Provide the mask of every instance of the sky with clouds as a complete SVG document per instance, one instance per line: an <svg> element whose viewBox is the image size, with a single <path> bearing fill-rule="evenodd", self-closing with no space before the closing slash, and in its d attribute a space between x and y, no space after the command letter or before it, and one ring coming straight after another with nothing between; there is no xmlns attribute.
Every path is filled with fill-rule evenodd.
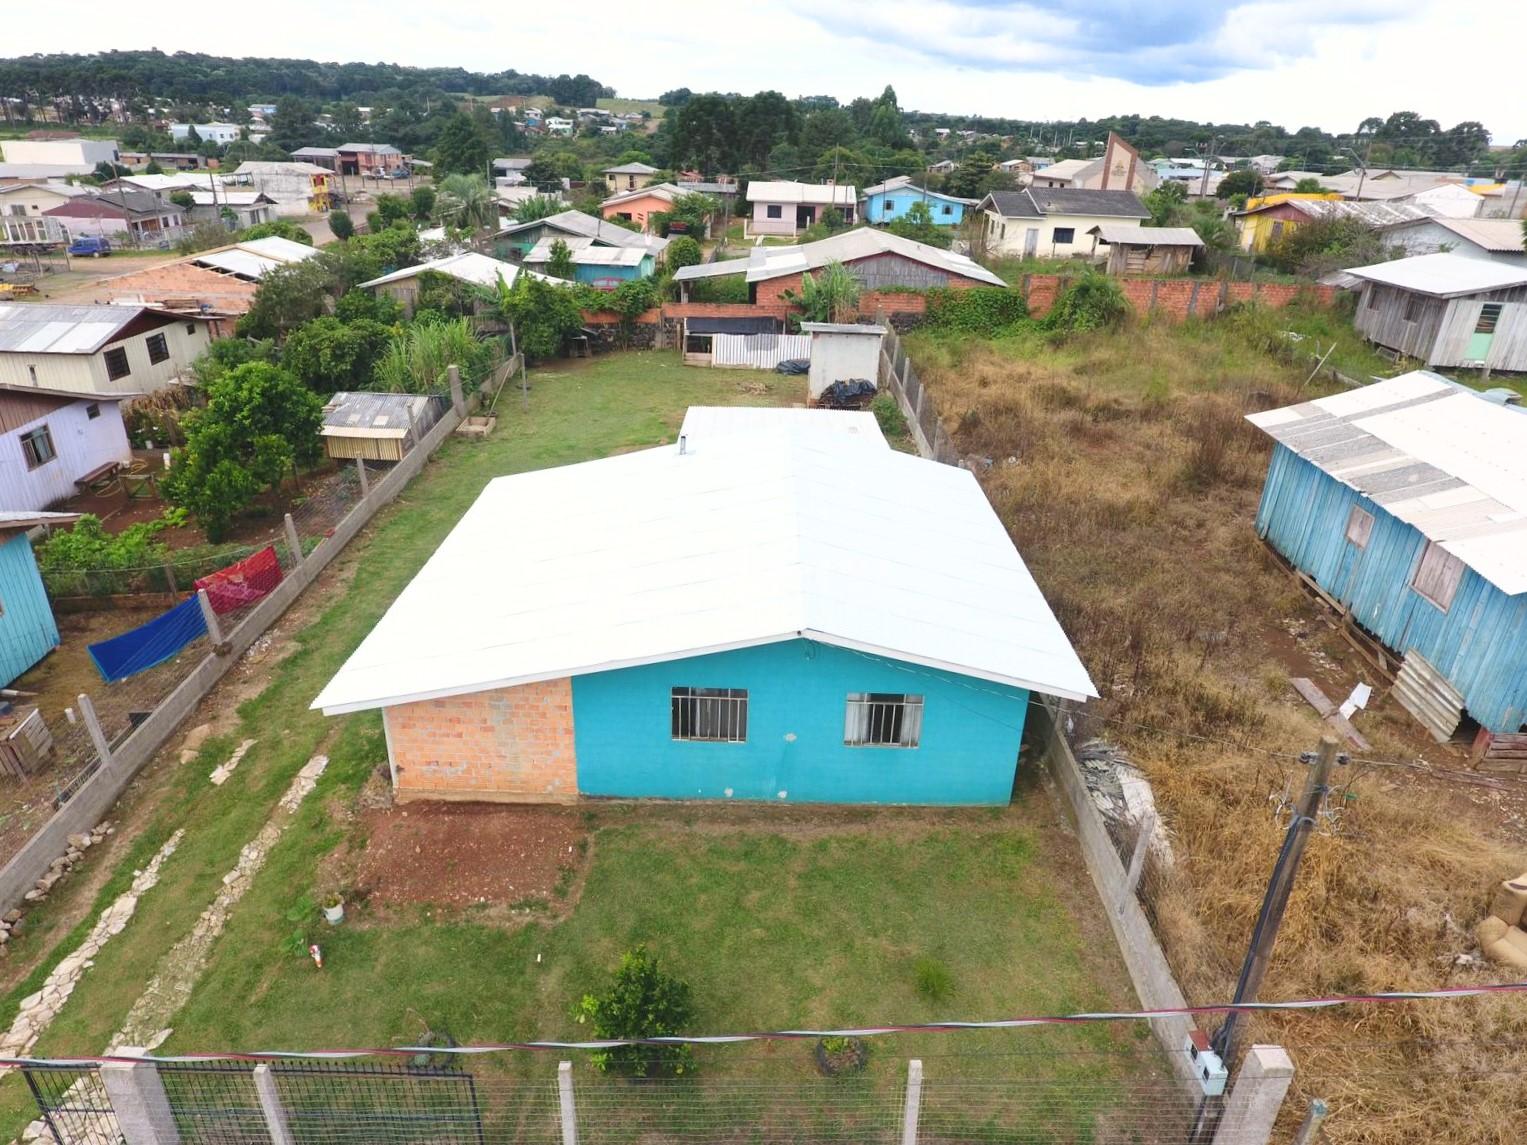
<svg viewBox="0 0 1527 1145"><path fill-rule="evenodd" d="M1527 3L1467 4L1443 0L878 0L871 4L813 0L640 4L579 0L576 4L463 1L446 7L393 0L263 0L255 6L145 23L141 9L87 0L88 21L27 21L3 53L103 50L118 47L461 66L475 70L588 73L630 97L652 97L671 87L834 95L844 100L894 84L904 108L1047 119L1131 113L1349 130L1367 116L1414 109L1444 125L1479 119L1501 144L1527 136Z"/></svg>

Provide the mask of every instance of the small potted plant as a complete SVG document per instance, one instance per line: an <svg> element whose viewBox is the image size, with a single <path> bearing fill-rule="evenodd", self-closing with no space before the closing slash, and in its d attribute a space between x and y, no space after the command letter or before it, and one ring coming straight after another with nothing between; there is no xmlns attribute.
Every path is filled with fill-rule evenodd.
<svg viewBox="0 0 1527 1145"><path fill-rule="evenodd" d="M815 1043L814 1056L819 1071L829 1077L849 1075L863 1071L867 1064L869 1055L867 1043L863 1039L844 1036L830 1036L821 1038Z"/></svg>
<svg viewBox="0 0 1527 1145"><path fill-rule="evenodd" d="M328 893L322 898L322 913L327 923L332 926L338 926L344 919L344 901L340 892L336 890Z"/></svg>

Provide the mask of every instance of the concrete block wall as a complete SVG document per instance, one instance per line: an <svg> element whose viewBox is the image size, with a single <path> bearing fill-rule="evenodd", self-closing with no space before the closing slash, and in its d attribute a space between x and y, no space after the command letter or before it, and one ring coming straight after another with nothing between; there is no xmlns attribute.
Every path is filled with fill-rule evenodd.
<svg viewBox="0 0 1527 1145"><path fill-rule="evenodd" d="M578 791L573 719L571 680L562 678L464 695L396 705L385 710L388 745L399 799L445 798L503 802L571 802Z"/></svg>

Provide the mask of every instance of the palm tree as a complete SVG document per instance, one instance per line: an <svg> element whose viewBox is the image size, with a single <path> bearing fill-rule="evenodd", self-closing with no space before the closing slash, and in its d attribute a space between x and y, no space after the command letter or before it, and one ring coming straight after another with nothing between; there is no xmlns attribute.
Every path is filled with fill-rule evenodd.
<svg viewBox="0 0 1527 1145"><path fill-rule="evenodd" d="M469 229L487 228L496 224L498 216L497 204L483 177L475 174L450 174L439 183L436 206L443 224Z"/></svg>

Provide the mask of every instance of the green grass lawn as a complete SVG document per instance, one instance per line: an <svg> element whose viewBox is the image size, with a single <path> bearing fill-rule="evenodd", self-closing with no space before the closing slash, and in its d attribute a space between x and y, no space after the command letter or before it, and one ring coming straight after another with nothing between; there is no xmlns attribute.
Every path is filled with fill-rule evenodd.
<svg viewBox="0 0 1527 1145"><path fill-rule="evenodd" d="M232 917L188 1006L175 1018L170 1050L385 1044L418 1038L423 1022L465 1041L573 1035L569 1007L635 943L647 941L693 985L704 1030L1062 1011L1132 1001L1113 950L1083 937L1075 903L1078 862L1061 874L1042 792L1032 790L1015 809L972 812L813 812L794 808L783 823L690 805L590 805L591 856L582 892L565 917L505 927L478 916L405 915L324 932L325 969L283 950L292 906L312 891L318 862L342 842L361 846L349 809L353 796L386 753L377 712L329 720L307 706L491 478L501 474L561 464L670 441L689 404L793 404L804 400L804 380L765 372L683 368L673 353L628 353L534 370L526 413L515 389L502 393L496 434L481 442L453 440L337 562L333 602L295 636L299 647L239 711L240 727L208 744L191 765L159 764L140 784L161 785L168 795L144 818L130 854L95 901L99 911L178 826L187 834L128 928L105 948L37 1049L38 1054L89 1054L104 1048L167 950L190 928L302 764L321 749L332 762ZM710 1049L700 1056L707 1074L808 1073L805 1048L774 1054ZM10 956L37 960L33 974L0 1002L4 1022L90 922L48 952L37 948L48 931L41 911ZM1133 1028L1091 1027L1024 1036L1026 1048L1055 1045L1086 1053L1133 1045ZM0 1084L0 1133L33 1116L26 1089L13 1077ZM245 735L259 740L227 785L214 789L206 774ZM942 963L953 988L936 1002L917 990L917 959ZM922 1050L951 1053L950 1038L905 1038L885 1054L895 1062ZM547 1070L544 1056L473 1065L488 1071ZM961 1035L959 1050L1012 1045L1012 1034ZM463 586L462 608L488 585ZM1045 1077L1073 1067L1043 1067Z"/></svg>
<svg viewBox="0 0 1527 1145"><path fill-rule="evenodd" d="M610 97L597 99L596 108L620 114L648 112L653 119L661 119L668 108L656 100L645 100Z"/></svg>

